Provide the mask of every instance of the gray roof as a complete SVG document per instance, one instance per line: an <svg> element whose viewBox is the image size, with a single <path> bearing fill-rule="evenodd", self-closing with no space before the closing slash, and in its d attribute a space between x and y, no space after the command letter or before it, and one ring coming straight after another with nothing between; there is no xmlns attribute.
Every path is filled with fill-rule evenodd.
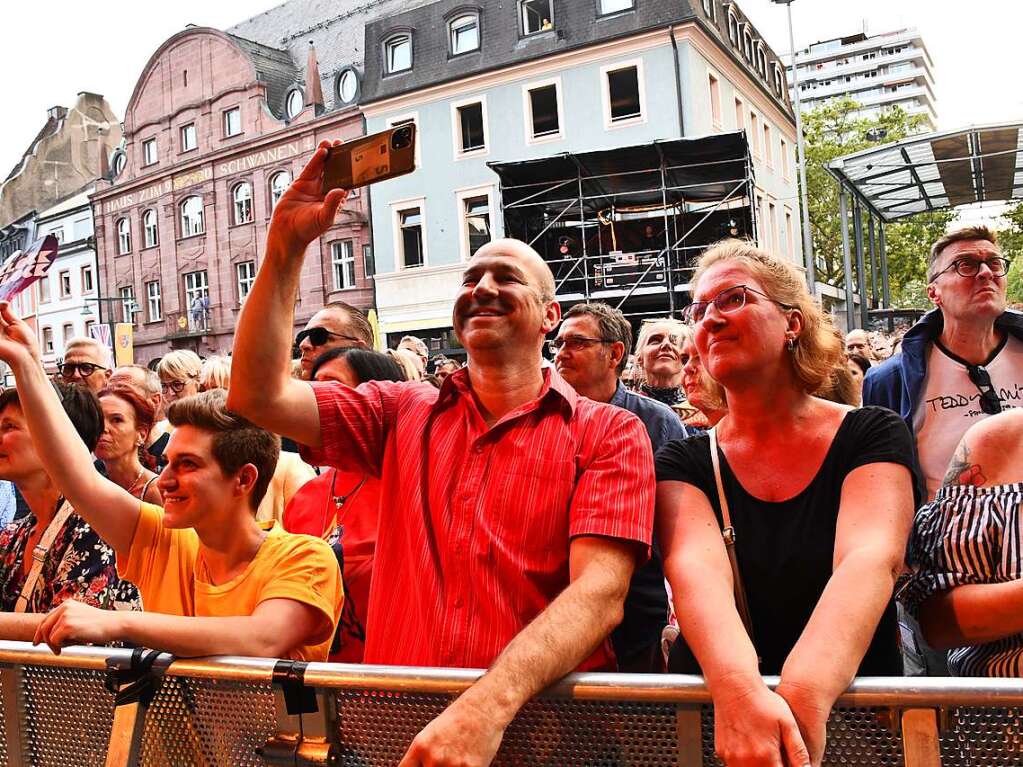
<svg viewBox="0 0 1023 767"><path fill-rule="evenodd" d="M287 91L305 75L295 64L289 52L247 39L234 34L227 34L252 60L259 79L267 83L267 102L271 110L280 118L284 113L284 102Z"/></svg>
<svg viewBox="0 0 1023 767"><path fill-rule="evenodd" d="M337 99L335 80L342 69L353 66L363 73L364 45L364 25L370 20L400 12L426 4L434 0L291 0L224 30L230 35L254 42L272 50L288 52L295 75L293 83L303 77L308 47L310 40L316 48L326 109L330 111L342 106ZM283 93L280 102L270 105L278 112L283 110Z"/></svg>

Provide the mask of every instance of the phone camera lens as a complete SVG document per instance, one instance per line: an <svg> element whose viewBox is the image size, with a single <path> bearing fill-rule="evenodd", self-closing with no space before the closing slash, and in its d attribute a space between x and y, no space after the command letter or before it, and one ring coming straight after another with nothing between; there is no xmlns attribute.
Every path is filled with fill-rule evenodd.
<svg viewBox="0 0 1023 767"><path fill-rule="evenodd" d="M410 146L412 141L412 131L411 127L403 127L393 132L391 139L391 146L393 150L397 150L404 149Z"/></svg>

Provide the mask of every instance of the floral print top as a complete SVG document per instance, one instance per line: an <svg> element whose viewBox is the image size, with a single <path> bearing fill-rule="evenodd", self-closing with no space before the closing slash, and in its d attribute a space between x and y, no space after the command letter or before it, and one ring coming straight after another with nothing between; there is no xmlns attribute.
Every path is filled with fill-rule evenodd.
<svg viewBox="0 0 1023 767"><path fill-rule="evenodd" d="M26 612L37 613L47 612L69 598L103 609L142 610L141 597L135 585L118 577L113 549L102 540L89 524L75 513L71 513L49 548L33 592L30 596ZM23 563L25 557L31 558L31 552L26 551L28 539L36 524L36 515L29 513L0 529L0 611L13 612L27 576Z"/></svg>

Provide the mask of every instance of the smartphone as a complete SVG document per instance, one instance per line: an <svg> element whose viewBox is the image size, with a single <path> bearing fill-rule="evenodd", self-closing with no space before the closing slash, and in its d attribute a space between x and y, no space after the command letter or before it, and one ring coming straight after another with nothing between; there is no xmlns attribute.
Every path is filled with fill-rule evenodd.
<svg viewBox="0 0 1023 767"><path fill-rule="evenodd" d="M416 125L410 122L375 134L358 138L340 145L329 148L323 173L322 189L324 194L335 188L351 189L406 174L415 170Z"/></svg>

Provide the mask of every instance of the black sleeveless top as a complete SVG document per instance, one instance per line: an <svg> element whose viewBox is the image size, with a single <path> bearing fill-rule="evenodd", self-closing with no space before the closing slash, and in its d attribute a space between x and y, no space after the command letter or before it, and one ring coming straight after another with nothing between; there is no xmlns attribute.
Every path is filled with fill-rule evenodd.
<svg viewBox="0 0 1023 767"><path fill-rule="evenodd" d="M736 554L750 609L756 647L761 657L761 674L780 674L784 662L803 631L832 573L837 521L843 480L858 466L882 462L901 464L913 471L913 441L909 429L896 413L880 407L866 407L846 413L817 475L801 493L783 502L767 502L753 497L740 485L722 452L720 458L722 481L736 535ZM707 434L667 443L656 455L657 479L690 483L706 494L720 525L721 517ZM889 601L857 675L877 676L902 675L901 657L897 646L897 625L894 602Z"/></svg>

